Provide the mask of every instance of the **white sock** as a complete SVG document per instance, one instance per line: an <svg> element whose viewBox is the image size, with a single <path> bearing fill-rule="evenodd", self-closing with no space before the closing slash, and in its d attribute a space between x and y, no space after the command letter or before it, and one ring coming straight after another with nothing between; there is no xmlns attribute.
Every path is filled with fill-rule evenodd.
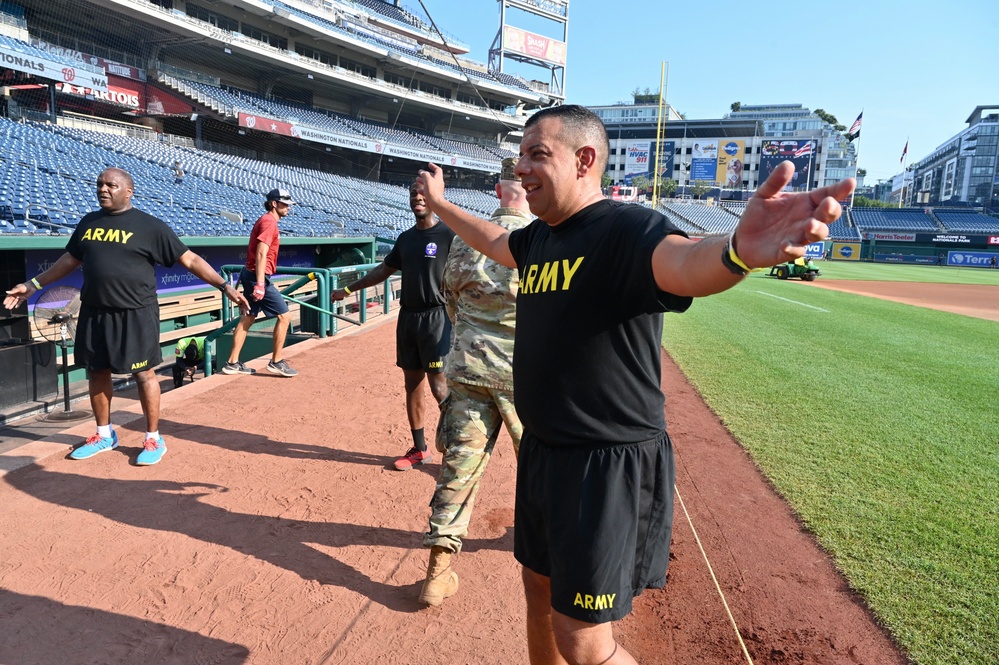
<svg viewBox="0 0 999 665"><path fill-rule="evenodd" d="M110 424L106 425L97 427L97 433L100 437L105 438L110 438L112 435L112 429Z"/></svg>
<svg viewBox="0 0 999 665"><path fill-rule="evenodd" d="M155 439L153 440L158 440L159 436L159 434L158 430L154 432L146 432L145 439L143 440Z"/></svg>

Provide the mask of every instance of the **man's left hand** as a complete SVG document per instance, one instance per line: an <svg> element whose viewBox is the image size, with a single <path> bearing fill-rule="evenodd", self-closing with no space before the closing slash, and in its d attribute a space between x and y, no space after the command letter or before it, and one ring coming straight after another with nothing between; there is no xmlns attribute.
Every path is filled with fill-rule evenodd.
<svg viewBox="0 0 999 665"><path fill-rule="evenodd" d="M250 310L250 305L244 294L234 289L231 290L236 296L226 294L229 299L237 305L240 311L241 315L247 315Z"/></svg>
<svg viewBox="0 0 999 665"><path fill-rule="evenodd" d="M790 182L794 173L794 163L786 161L778 165L749 201L735 232L737 255L750 267L768 267L804 256L808 244L823 240L829 235L828 226L842 215L841 201L850 198L856 184L853 178L844 179L832 185L807 192L788 193L782 191Z"/></svg>

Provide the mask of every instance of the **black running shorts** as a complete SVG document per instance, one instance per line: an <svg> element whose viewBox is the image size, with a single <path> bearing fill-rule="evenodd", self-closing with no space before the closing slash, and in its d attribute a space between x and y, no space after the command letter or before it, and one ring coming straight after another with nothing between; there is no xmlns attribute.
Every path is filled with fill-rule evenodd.
<svg viewBox="0 0 999 665"><path fill-rule="evenodd" d="M665 583L672 523L675 470L671 443L665 431L655 440L632 444L565 446L550 446L525 431L520 447L517 471L514 548L515 558L525 567L541 575L550 577L552 609L583 622L602 623L618 620L630 613L633 599L645 589L662 587Z"/></svg>
<svg viewBox="0 0 999 665"><path fill-rule="evenodd" d="M444 369L444 360L449 351L451 342L451 323L443 306L419 312L400 310L398 317L396 334L397 366L405 370L422 370L428 373L441 373Z"/></svg>
<svg viewBox="0 0 999 665"><path fill-rule="evenodd" d="M162 352L159 343L159 308L156 304L139 309L117 309L81 307L74 349L75 361L89 370L101 371L110 369L114 374L131 374L155 368L162 362Z"/></svg>

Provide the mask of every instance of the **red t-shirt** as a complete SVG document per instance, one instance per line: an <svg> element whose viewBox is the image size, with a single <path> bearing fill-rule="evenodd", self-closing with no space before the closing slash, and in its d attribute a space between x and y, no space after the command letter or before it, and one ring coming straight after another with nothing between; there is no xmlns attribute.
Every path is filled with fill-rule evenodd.
<svg viewBox="0 0 999 665"><path fill-rule="evenodd" d="M264 273L268 276L273 275L276 269L277 258L280 241L277 219L271 212L267 212L256 221L250 235L245 267L252 272L256 271L256 256L258 244L262 242L268 245Z"/></svg>

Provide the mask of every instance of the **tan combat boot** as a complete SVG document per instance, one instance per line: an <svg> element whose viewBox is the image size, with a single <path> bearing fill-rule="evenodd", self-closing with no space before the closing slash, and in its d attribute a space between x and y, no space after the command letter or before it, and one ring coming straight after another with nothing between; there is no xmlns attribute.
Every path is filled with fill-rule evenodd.
<svg viewBox="0 0 999 665"><path fill-rule="evenodd" d="M439 606L444 599L455 594L458 589L458 577L456 573L451 567L452 554L439 546L433 546L431 551L427 574L419 599L421 603L433 606Z"/></svg>

